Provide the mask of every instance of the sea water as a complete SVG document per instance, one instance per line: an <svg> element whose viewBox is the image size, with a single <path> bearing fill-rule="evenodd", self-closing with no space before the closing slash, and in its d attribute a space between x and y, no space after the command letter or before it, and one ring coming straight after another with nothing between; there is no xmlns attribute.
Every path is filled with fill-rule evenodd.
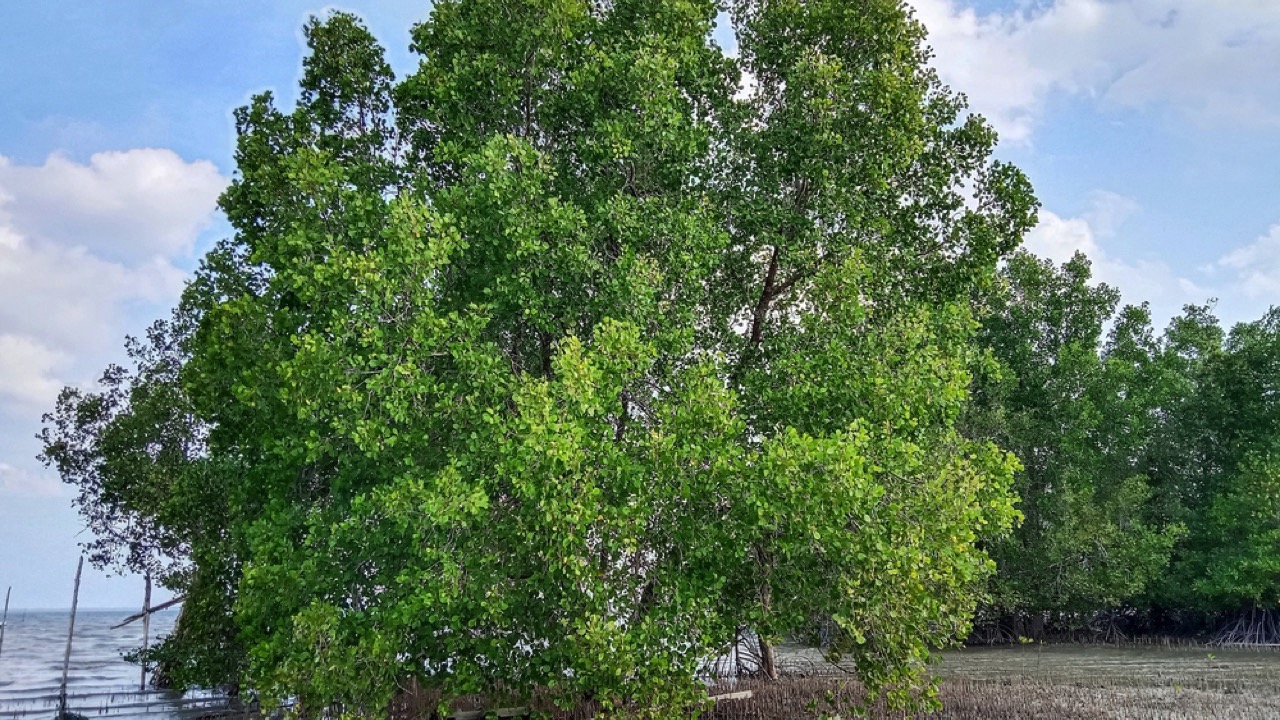
<svg viewBox="0 0 1280 720"><path fill-rule="evenodd" d="M163 720L196 716L222 701L209 693L189 693L185 696L149 688L141 690L140 665L124 661L123 654L142 646L142 620L112 629L137 610L82 610L77 613L67 681L68 709L87 717L136 718ZM70 611L27 611L10 609L0 652L0 720L54 717L57 712ZM178 613L175 609L154 614L150 622L150 641L153 645L171 632Z"/></svg>

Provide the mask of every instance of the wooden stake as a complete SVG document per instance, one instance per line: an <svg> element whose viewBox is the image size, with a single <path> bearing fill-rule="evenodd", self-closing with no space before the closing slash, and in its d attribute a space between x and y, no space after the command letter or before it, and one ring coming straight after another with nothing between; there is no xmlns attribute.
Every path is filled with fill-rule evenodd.
<svg viewBox="0 0 1280 720"><path fill-rule="evenodd" d="M5 631L7 623L7 616L11 590L11 586L7 588L3 614L0 618L0 651L2 651Z"/></svg>
<svg viewBox="0 0 1280 720"><path fill-rule="evenodd" d="M140 692L146 692L147 663L146 654L148 648L149 638L149 632L151 593L151 577L149 571L145 577L144 605L142 610L144 614L143 623L143 640L142 649L141 672Z"/></svg>
<svg viewBox="0 0 1280 720"><path fill-rule="evenodd" d="M73 600L71 608L68 635L64 656L64 665L60 691L59 708L59 719L67 716L67 690L69 667L78 601L78 594L83 564L83 556L80 556L78 563L73 592Z"/></svg>

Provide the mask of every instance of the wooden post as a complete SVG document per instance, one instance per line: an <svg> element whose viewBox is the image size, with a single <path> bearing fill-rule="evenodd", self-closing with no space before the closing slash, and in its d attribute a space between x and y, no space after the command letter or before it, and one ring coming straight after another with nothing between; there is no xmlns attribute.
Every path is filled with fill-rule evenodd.
<svg viewBox="0 0 1280 720"><path fill-rule="evenodd" d="M7 615L9 604L11 590L11 586L7 588L4 607L3 616L0 616L0 651L2 651L5 631L7 623Z"/></svg>
<svg viewBox="0 0 1280 720"><path fill-rule="evenodd" d="M80 556L78 563L73 592L73 600L71 608L68 635L64 656L64 665L59 698L59 720L67 715L67 690L69 667L78 601L78 592L80 584L83 564L83 556Z"/></svg>
<svg viewBox="0 0 1280 720"><path fill-rule="evenodd" d="M144 614L143 621L143 637L141 667L141 673L140 692L146 692L147 664L146 653L148 649L149 637L150 608L151 598L151 577L149 571L145 576L144 604L142 609Z"/></svg>

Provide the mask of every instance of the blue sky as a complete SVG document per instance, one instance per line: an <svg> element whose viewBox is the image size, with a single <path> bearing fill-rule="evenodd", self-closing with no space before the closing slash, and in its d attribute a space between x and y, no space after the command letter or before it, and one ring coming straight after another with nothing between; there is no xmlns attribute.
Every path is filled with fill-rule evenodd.
<svg viewBox="0 0 1280 720"><path fill-rule="evenodd" d="M231 111L261 89L291 100L301 61L300 26L307 16L335 6L359 12L383 42L398 73L411 68L407 29L430 10L427 2L182 2L48 0L38 3L0 3L0 279L0 587L13 584L16 607L62 607L68 603L80 523L70 505L70 492L35 460L40 417L63 385L89 386L105 364L122 358L121 339L167 311L201 252L228 229L213 210L216 197L233 173ZM1060 261L1079 248L1093 256L1098 277L1120 287L1127 301L1150 300L1161 324L1184 303L1218 298L1218 313L1228 322L1256 318L1280 295L1280 2L1267 0L912 0L930 30L939 74L1001 130L1000 155L1027 170L1045 207L1027 247ZM81 603L88 607L129 607L140 603L140 582L93 573L85 580Z"/></svg>

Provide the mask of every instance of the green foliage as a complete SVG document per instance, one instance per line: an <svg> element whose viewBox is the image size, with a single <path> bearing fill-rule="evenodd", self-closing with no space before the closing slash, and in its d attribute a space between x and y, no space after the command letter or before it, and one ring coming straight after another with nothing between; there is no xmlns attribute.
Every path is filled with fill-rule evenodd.
<svg viewBox="0 0 1280 720"><path fill-rule="evenodd" d="M1259 321L1236 325L1223 342L1216 320L1203 309L1191 308L1187 317L1175 322L1178 344L1171 347L1186 364L1191 392L1170 419L1181 445L1167 450L1159 465L1172 511L1185 519L1191 531L1176 556L1169 584L1156 599L1167 604L1187 605L1214 612L1231 612L1251 607L1273 608L1280 604L1280 518L1277 453L1280 442L1280 414L1276 405L1280 382L1280 311L1274 308Z"/></svg>
<svg viewBox="0 0 1280 720"><path fill-rule="evenodd" d="M1021 252L1008 261L980 337L996 365L980 373L965 424L970 436L989 438L1014 452L1024 463L1016 484L1026 522L1012 536L990 547L1000 567L992 598L998 610L1033 614L1064 613L1083 618L1124 604L1160 610L1191 610L1214 615L1252 607L1269 608L1280 602L1280 542L1276 452L1280 421L1276 405L1280 380L1280 312L1273 310L1257 322L1238 325L1226 336L1207 306L1188 306L1159 339L1153 334L1146 306L1117 309L1118 293L1104 285L1091 285L1088 262L1081 255L1059 268ZM1101 333L1111 325L1105 344Z"/></svg>
<svg viewBox="0 0 1280 720"><path fill-rule="evenodd" d="M208 426L198 418L180 379L181 368L188 358L193 316L189 305L182 305L168 321L155 322L143 339L130 338L125 345L132 367L112 366L102 375L97 392L67 388L60 394L54 412L46 415L41 459L77 488L75 503L94 537L85 545L91 562L101 568L149 574L174 593L185 597L183 616L200 618L183 624L148 656L158 662L161 677L180 686L215 685L236 677L244 661L229 607L238 580L237 553L226 532L229 509L226 482L218 468L220 461L204 454Z"/></svg>
<svg viewBox="0 0 1280 720"><path fill-rule="evenodd" d="M1280 461L1273 452L1267 456L1251 455L1245 458L1225 488L1213 498L1197 538L1204 568L1194 587L1212 607L1231 609L1247 606L1273 608L1280 604Z"/></svg>
<svg viewBox="0 0 1280 720"><path fill-rule="evenodd" d="M201 429L201 445L177 464L219 490L214 544L192 546L190 587L215 584L225 603L187 606L193 624L233 617L236 641L225 645L228 673L275 701L295 697L298 709L377 717L404 682L440 691L446 701L472 692L526 699L537 689L568 705L590 696L611 712L664 717L696 706L705 692L696 675L747 629L769 642L831 623L830 653L852 657L867 688L901 706L930 702L929 650L962 637L993 564L981 547L1007 533L1017 517L1010 488L1018 462L994 445L957 434L977 358L969 297L992 286L997 265L1034 221L1035 200L1018 170L989 160L996 136L926 69L923 30L896 1L742 2L731 8L742 52L730 59L708 37L721 8L703 0L443 0L413 33L418 70L396 83L374 39L353 17L339 13L310 23L298 106L284 113L264 94L237 113L239 174L221 204L237 233L204 263L183 300L195 321L174 384ZM182 514L156 523L165 532L190 524ZM755 78L754 93L737 92L742 72ZM90 486L87 507L109 500Z"/></svg>
<svg viewBox="0 0 1280 720"><path fill-rule="evenodd" d="M983 377L968 422L971 431L1012 450L1023 462L1016 485L1026 520L1012 537L991 547L1001 571L994 587L994 604L1005 611L1089 613L1115 606L1136 596L1164 571L1181 526L1158 518L1142 461L1156 431L1157 394L1152 387L1156 348L1145 307L1128 307L1116 315L1117 291L1105 285L1091 285L1089 263L1081 254L1060 267L1020 252L1003 269L1004 290L995 296L993 313L985 321L981 340L998 362L998 370ZM1101 335L1106 324L1114 324L1104 348Z"/></svg>

